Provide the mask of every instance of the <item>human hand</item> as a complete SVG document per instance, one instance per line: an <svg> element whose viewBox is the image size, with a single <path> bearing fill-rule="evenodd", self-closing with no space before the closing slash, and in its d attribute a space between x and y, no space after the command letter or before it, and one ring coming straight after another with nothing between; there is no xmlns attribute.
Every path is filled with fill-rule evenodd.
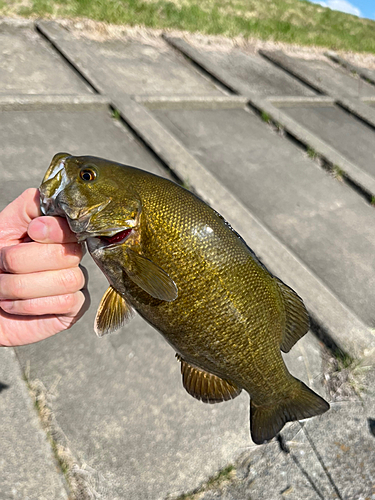
<svg viewBox="0 0 375 500"><path fill-rule="evenodd" d="M0 346L15 346L37 342L71 327L83 314L89 305L88 294L81 291L85 283L85 277L79 266L83 253L82 248L69 228L65 218L41 216L38 190L32 188L27 190L0 212Z"/></svg>

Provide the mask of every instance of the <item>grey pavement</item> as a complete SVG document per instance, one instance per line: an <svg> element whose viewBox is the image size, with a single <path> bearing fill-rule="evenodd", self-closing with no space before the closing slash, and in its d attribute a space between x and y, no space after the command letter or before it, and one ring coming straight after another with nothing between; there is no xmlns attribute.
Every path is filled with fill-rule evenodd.
<svg viewBox="0 0 375 500"><path fill-rule="evenodd" d="M29 186L38 186L53 155L58 151L101 156L184 182L227 218L270 269L302 295L313 319L313 329L285 357L290 371L332 402L332 410L323 416L284 427L280 440L258 447L249 440L249 402L246 394L224 405L203 405L184 392L174 352L156 332L138 316L120 333L98 340L93 331L94 313L107 284L105 278L87 255L83 261L88 270L92 307L72 329L40 343L0 353L0 419L7 431L0 439L0 498L145 499L175 499L184 494L196 499L295 499L306 498L375 499L374 327L375 265L374 207L367 201L375 193L373 109L369 100L375 93L375 86L354 76L351 69L327 61L301 61L278 53L249 55L235 48L230 52L159 36L130 36L102 41L51 22L4 21L0 23L0 198L2 207ZM343 182L323 170L290 136L337 166L353 183ZM282 135L267 123L269 116L289 133ZM336 346L344 352L338 360L329 350Z"/></svg>

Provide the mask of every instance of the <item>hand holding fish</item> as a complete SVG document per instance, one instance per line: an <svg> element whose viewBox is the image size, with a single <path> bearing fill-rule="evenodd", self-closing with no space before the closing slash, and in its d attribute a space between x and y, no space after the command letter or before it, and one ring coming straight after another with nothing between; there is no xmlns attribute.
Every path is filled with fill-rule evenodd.
<svg viewBox="0 0 375 500"><path fill-rule="evenodd" d="M28 189L4 209L0 214L0 346L14 346L37 342L55 334L70 327L81 317L88 306L88 301L81 290L84 286L85 280L82 270L78 267L82 256L82 249L75 236L70 230L65 219L53 217L40 217L39 194L38 189Z"/></svg>

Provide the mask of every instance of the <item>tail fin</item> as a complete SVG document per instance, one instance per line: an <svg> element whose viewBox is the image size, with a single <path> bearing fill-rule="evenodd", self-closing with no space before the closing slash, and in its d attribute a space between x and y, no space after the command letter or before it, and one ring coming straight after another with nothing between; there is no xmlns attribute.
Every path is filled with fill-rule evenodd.
<svg viewBox="0 0 375 500"><path fill-rule="evenodd" d="M294 379L293 387L289 395L282 400L273 405L261 406L257 406L251 399L250 404L250 428L252 440L257 444L262 444L276 436L285 424L285 422L299 420L322 414L330 408L329 404L322 398L309 388L301 381Z"/></svg>

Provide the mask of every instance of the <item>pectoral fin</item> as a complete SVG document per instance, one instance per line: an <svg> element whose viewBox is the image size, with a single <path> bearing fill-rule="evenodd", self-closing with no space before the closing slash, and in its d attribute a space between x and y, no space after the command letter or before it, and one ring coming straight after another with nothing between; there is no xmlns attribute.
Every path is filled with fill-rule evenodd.
<svg viewBox="0 0 375 500"><path fill-rule="evenodd" d="M128 248L127 252L129 259L129 265L125 270L130 279L154 298L166 301L172 301L176 299L178 294L177 287L174 282L166 272L150 260Z"/></svg>
<svg viewBox="0 0 375 500"><path fill-rule="evenodd" d="M242 390L233 384L210 373L195 367L183 360L180 356L176 354L177 359L181 362L181 372L184 387L189 394L200 401L211 404L225 401L233 399L239 395Z"/></svg>
<svg viewBox="0 0 375 500"><path fill-rule="evenodd" d="M309 328L309 317L302 299L289 287L280 280L276 278L280 290L283 297L286 316L286 323L280 347L283 352L288 352L298 340L306 334Z"/></svg>
<svg viewBox="0 0 375 500"><path fill-rule="evenodd" d="M96 315L94 329L97 335L101 337L115 331L130 321L134 314L133 310L123 297L111 286L107 290L102 298Z"/></svg>

